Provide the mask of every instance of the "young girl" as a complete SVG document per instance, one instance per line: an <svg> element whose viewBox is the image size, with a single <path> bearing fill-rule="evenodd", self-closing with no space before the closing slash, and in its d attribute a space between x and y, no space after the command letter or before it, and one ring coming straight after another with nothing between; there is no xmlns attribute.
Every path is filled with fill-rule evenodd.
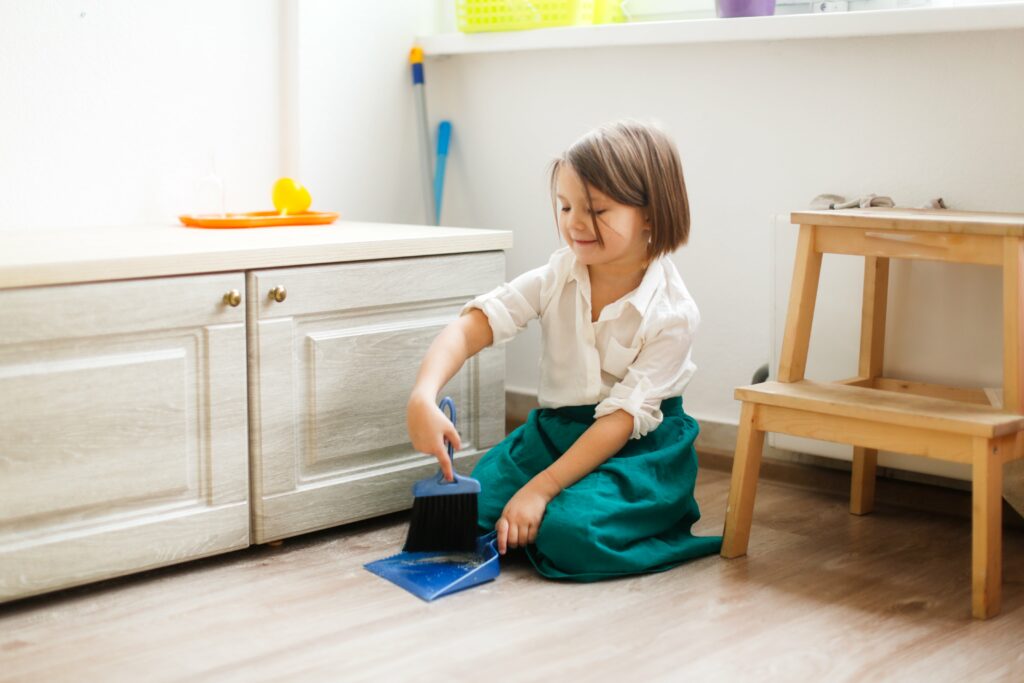
<svg viewBox="0 0 1024 683"><path fill-rule="evenodd" d="M479 526L496 529L499 552L521 546L542 576L588 581L672 568L686 560L720 551L721 537L694 537L689 530L700 514L693 495L697 466L693 444L699 425L683 412L681 394L696 369L690 351L700 314L668 255L688 240L689 209L681 165L673 143L658 129L632 122L619 122L589 132L553 163L550 177L559 233L567 246L556 251L545 264L467 303L460 316L438 335L424 359L408 405L408 427L413 447L436 456L447 478L452 474L443 439L461 448L457 431L436 405L437 393L468 359L488 345L507 343L533 319L540 317L543 341L538 409L522 425L482 457L471 475L480 481Z"/></svg>

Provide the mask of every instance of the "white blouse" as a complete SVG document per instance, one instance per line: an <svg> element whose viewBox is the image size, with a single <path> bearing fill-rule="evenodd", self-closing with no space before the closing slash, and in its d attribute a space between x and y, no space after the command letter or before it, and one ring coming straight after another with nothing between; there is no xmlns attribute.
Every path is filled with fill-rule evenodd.
<svg viewBox="0 0 1024 683"><path fill-rule="evenodd" d="M691 343L701 317L674 264L665 255L651 262L638 288L603 308L597 322L591 322L591 289L587 266L578 263L568 246L556 251L545 266L531 270L465 304L462 313L476 307L486 313L496 345L504 344L524 329L530 320L540 317L542 330L542 353L538 397L541 408L596 404L595 419L622 409L634 417L633 438L640 438L656 428L664 419L659 405L663 399L680 395L697 368L691 359Z"/></svg>

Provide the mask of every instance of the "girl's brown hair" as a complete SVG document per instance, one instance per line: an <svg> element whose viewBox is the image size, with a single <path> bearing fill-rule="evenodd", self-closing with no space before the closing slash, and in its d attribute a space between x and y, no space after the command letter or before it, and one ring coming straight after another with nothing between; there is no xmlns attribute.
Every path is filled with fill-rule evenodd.
<svg viewBox="0 0 1024 683"><path fill-rule="evenodd" d="M597 241L603 246L603 240L592 209L590 188L594 187L616 202L644 209L652 232L647 256L651 259L674 250L687 242L690 225L689 205L681 163L675 145L667 135L655 127L632 121L621 121L598 127L581 138L552 163L550 175L551 196L557 223L557 174L565 165L577 173L584 185Z"/></svg>

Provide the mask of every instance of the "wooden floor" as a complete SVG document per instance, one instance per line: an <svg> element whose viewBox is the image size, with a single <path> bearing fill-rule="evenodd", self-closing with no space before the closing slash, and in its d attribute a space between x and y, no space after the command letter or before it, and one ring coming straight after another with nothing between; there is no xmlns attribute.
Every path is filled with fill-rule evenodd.
<svg viewBox="0 0 1024 683"><path fill-rule="evenodd" d="M1007 531L1003 614L990 622L973 622L969 612L970 524L965 519L929 515L889 506L863 519L847 515L845 499L762 481L758 494L749 556L729 562L712 556L663 574L592 584L565 584L543 580L522 562L505 561L498 581L428 605L362 569L362 563L396 552L404 539L406 517L396 516L292 540L277 548L259 548L0 607L0 681L247 681L279 680L470 681L654 680L801 681L1024 681L1024 533ZM720 534L728 485L726 473L704 469L697 488L705 517L695 529L702 534Z"/></svg>

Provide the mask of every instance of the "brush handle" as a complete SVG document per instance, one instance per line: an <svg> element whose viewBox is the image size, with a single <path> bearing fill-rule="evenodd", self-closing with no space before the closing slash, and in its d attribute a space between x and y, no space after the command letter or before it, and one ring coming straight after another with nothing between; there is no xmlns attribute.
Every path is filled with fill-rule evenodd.
<svg viewBox="0 0 1024 683"><path fill-rule="evenodd" d="M442 205L445 170L451 134L451 122L444 120L439 123L438 131L437 152L435 164L433 191L434 195L435 223L440 226L441 209Z"/></svg>
<svg viewBox="0 0 1024 683"><path fill-rule="evenodd" d="M420 127L421 169L424 198L424 206L427 225L437 224L437 212L435 207L431 141L431 133L429 128L426 104L423 53L422 48L415 47L411 50L409 58L412 78L417 119Z"/></svg>
<svg viewBox="0 0 1024 683"><path fill-rule="evenodd" d="M454 401L446 395L439 404L440 409L444 412L447 407L447 414L454 427L456 425L457 415ZM447 446L449 457L454 465L454 450L451 442L446 439L445 441Z"/></svg>

